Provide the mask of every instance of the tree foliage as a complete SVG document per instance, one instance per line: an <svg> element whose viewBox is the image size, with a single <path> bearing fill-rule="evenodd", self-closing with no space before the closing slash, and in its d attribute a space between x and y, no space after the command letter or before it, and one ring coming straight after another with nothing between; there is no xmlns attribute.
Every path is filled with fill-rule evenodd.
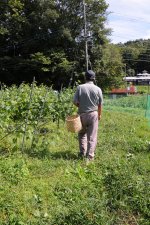
<svg viewBox="0 0 150 225"><path fill-rule="evenodd" d="M102 49L102 57L101 61L97 60L96 63L97 72L98 76L98 83L105 89L112 87L120 87L118 86L122 84L122 79L125 74L124 73L123 69L122 56L118 47L112 44L108 44L105 48Z"/></svg>
<svg viewBox="0 0 150 225"><path fill-rule="evenodd" d="M83 1L79 0L71 1L73 0L58 0L9 0L0 2L0 8L1 12L0 19L0 65L1 81L10 84L25 81L30 82L33 78L34 75L40 83L44 82L49 84L53 84L55 88L60 88L60 83L66 86L68 83L68 79L76 79L75 74L81 75L85 68L85 43L84 24ZM87 31L90 35L90 39L88 45L88 50L91 57L90 59L93 66L95 60L94 49L98 48L99 45L103 46L105 44L108 31L105 27L105 23L107 18L107 10L108 6L104 0L97 1L95 0L85 0L86 7L87 27Z"/></svg>
<svg viewBox="0 0 150 225"><path fill-rule="evenodd" d="M122 70L124 63L122 60L128 50L122 50L121 52L119 47L114 45L110 45L107 37L110 33L110 29L106 29L105 24L107 20L108 9L108 5L105 0L85 0L87 34L85 34L84 25L85 25L84 10L84 1L80 0L25 0L0 0L0 8L1 12L0 17L0 68L1 82L11 85L13 83L19 84L23 81L32 82L34 76L38 83L44 83L48 85L53 85L54 88L59 89L63 86L73 85L77 81L83 81L83 73L86 69L85 50L85 41L87 41L89 58L89 67L96 71L98 84L104 89L114 86L118 86L121 82L123 73Z"/></svg>
<svg viewBox="0 0 150 225"><path fill-rule="evenodd" d="M123 59L124 64L126 64L126 71L128 75L137 75L135 74L140 73L145 70L148 70L146 71L150 72L150 39L146 40L141 39L133 41L128 41L128 42L117 46L121 49L121 52Z"/></svg>

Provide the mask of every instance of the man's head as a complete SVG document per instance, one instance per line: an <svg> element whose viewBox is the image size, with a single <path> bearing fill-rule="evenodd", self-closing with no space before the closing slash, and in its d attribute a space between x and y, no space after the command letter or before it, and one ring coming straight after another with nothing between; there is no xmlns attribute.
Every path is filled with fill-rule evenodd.
<svg viewBox="0 0 150 225"><path fill-rule="evenodd" d="M94 71L90 70L89 70L85 73L85 77L87 81L94 81L95 79L95 75Z"/></svg>

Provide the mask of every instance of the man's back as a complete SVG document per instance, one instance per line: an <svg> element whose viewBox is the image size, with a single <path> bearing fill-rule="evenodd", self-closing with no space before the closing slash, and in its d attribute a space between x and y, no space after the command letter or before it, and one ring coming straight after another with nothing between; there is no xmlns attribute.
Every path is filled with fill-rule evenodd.
<svg viewBox="0 0 150 225"><path fill-rule="evenodd" d="M101 89L97 86L91 81L90 81L78 86L74 97L74 101L75 103L79 103L79 114L87 112L97 111L98 109L98 105L101 105L103 101L102 93Z"/></svg>

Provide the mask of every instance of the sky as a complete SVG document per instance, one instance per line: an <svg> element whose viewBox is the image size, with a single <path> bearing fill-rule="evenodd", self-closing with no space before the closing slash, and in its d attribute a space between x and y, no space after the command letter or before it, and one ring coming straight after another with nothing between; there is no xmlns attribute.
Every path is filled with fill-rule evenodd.
<svg viewBox="0 0 150 225"><path fill-rule="evenodd" d="M106 3L110 5L109 6L107 11L110 12L107 19L108 19L107 26L108 27L112 29L112 33L110 37L109 37L112 43L120 43L118 42L124 43L131 40L141 39L149 39L150 37L150 0L106 0Z"/></svg>

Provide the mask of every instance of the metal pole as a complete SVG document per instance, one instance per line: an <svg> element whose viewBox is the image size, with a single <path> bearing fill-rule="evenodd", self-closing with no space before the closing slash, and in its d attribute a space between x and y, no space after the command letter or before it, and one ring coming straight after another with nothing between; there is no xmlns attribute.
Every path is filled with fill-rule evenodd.
<svg viewBox="0 0 150 225"><path fill-rule="evenodd" d="M33 145L33 144L35 140L35 136L37 129L38 131L38 127L41 117L42 119L42 113L43 113L46 100L49 89L47 89L45 95L44 96L44 100L40 111L39 115L37 119L37 123L35 127L34 128L33 135L31 143L31 150Z"/></svg>
<svg viewBox="0 0 150 225"><path fill-rule="evenodd" d="M24 145L26 133L28 122L29 116L30 106L32 101L33 89L34 89L35 77L33 79L32 85L30 91L29 101L27 115L25 120L25 124L23 136L22 144L21 148L21 152L23 153L24 147Z"/></svg>
<svg viewBox="0 0 150 225"><path fill-rule="evenodd" d="M86 70L88 70L88 50L87 35L87 28L86 13L86 7L85 0L83 0L84 14L84 31L85 45L85 52L86 66Z"/></svg>

